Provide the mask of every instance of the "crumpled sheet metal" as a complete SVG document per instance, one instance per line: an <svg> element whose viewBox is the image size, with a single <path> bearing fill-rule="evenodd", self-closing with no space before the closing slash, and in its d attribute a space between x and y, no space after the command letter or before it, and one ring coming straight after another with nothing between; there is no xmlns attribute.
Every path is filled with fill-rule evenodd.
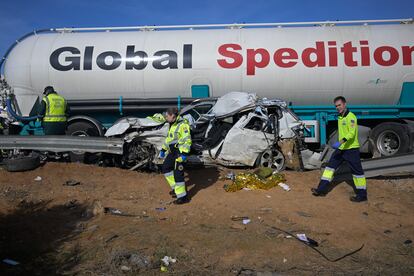
<svg viewBox="0 0 414 276"><path fill-rule="evenodd" d="M278 186L279 183L286 181L284 174L275 174L263 180L259 178L256 174L252 173L241 173L236 175L235 179L232 184L227 185L226 184L224 188L226 192L235 192L246 188L250 190L257 190L259 189L268 190L274 187Z"/></svg>

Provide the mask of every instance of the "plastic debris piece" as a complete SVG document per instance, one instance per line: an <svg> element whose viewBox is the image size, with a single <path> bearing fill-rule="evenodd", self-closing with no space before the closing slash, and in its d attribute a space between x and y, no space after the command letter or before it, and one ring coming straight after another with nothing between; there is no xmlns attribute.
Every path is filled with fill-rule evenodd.
<svg viewBox="0 0 414 276"><path fill-rule="evenodd" d="M74 180L69 180L65 182L64 185L65 186L73 186L80 185L80 181Z"/></svg>
<svg viewBox="0 0 414 276"><path fill-rule="evenodd" d="M245 226L246 225L250 223L252 221L249 219L243 219L242 222Z"/></svg>
<svg viewBox="0 0 414 276"><path fill-rule="evenodd" d="M123 265L123 267L122 265L120 269L123 271L129 271L132 269L130 267Z"/></svg>
<svg viewBox="0 0 414 276"><path fill-rule="evenodd" d="M170 264L178 262L177 261L177 260L169 256L165 256L160 260L162 261L164 265L168 267Z"/></svg>
<svg viewBox="0 0 414 276"><path fill-rule="evenodd" d="M166 209L166 207L158 207L156 208L155 209L155 210L160 211L165 211Z"/></svg>
<svg viewBox="0 0 414 276"><path fill-rule="evenodd" d="M234 172L229 172L226 176L226 178L234 181L235 180L235 176Z"/></svg>
<svg viewBox="0 0 414 276"><path fill-rule="evenodd" d="M271 196L270 195L266 195L267 198L271 198Z"/></svg>
<svg viewBox="0 0 414 276"><path fill-rule="evenodd" d="M168 271L167 267L163 266L161 266L160 269L161 272L168 272Z"/></svg>
<svg viewBox="0 0 414 276"><path fill-rule="evenodd" d="M412 240L408 239L405 241L404 240L404 244L407 245L412 243Z"/></svg>
<svg viewBox="0 0 414 276"><path fill-rule="evenodd" d="M287 259L285 258L283 258L283 263L286 263L287 261Z"/></svg>
<svg viewBox="0 0 414 276"><path fill-rule="evenodd" d="M290 191L291 189L287 184L283 183L279 183L278 186L282 187L285 191Z"/></svg>
<svg viewBox="0 0 414 276"><path fill-rule="evenodd" d="M241 221L245 220L250 218L246 216L232 216L231 219L233 221Z"/></svg>
<svg viewBox="0 0 414 276"><path fill-rule="evenodd" d="M285 238L289 239L293 237L291 235L287 235L286 234Z"/></svg>
<svg viewBox="0 0 414 276"><path fill-rule="evenodd" d="M15 266L20 264L20 263L11 259L6 259L8 258L4 259L3 258L3 262L7 264Z"/></svg>
<svg viewBox="0 0 414 276"><path fill-rule="evenodd" d="M275 174L265 179L260 179L256 174L252 173L241 173L236 175L235 179L232 184L228 184L224 186L225 192L233 192L241 190L245 188L252 190L262 189L267 190L277 186L277 185L282 182L286 180L283 174Z"/></svg>
<svg viewBox="0 0 414 276"><path fill-rule="evenodd" d="M297 234L295 235L299 238L298 239L304 242L309 242L308 239L305 234Z"/></svg>
<svg viewBox="0 0 414 276"><path fill-rule="evenodd" d="M114 214L117 215L122 214L122 211L118 209L110 207L105 207L104 209L104 213Z"/></svg>
<svg viewBox="0 0 414 276"><path fill-rule="evenodd" d="M36 181L41 181L42 179L42 177L38 176L33 180Z"/></svg>

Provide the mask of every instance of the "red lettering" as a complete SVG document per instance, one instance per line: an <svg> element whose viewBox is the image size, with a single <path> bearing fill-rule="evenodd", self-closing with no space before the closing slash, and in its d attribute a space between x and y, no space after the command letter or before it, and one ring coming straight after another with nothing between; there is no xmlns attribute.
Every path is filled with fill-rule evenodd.
<svg viewBox="0 0 414 276"><path fill-rule="evenodd" d="M221 67L228 69L233 69L238 67L241 66L242 62L243 62L243 58L241 54L234 51L240 50L243 48L238 44L224 44L220 46L218 50L219 54L227 58L229 58L233 60L232 62L229 62L225 59L218 59L217 62Z"/></svg>
<svg viewBox="0 0 414 276"><path fill-rule="evenodd" d="M360 41L361 49L361 66L370 66L370 54L368 45L368 41Z"/></svg>
<svg viewBox="0 0 414 276"><path fill-rule="evenodd" d="M412 54L414 51L414 46L411 47L407 46L402 46L403 64L404 65L412 65Z"/></svg>
<svg viewBox="0 0 414 276"><path fill-rule="evenodd" d="M399 58L399 54L397 50L394 48L390 46L384 46L377 48L374 52L374 60L375 60L377 64L384 66L389 66L393 65L397 62ZM383 56L384 52L388 52L389 54L389 59L387 60L385 60Z"/></svg>
<svg viewBox="0 0 414 276"><path fill-rule="evenodd" d="M307 48L303 50L302 55L302 60L305 66L310 67L323 67L326 65L325 58L325 49L324 42L318 41L315 48ZM316 56L316 60L312 61L311 56L312 54Z"/></svg>
<svg viewBox="0 0 414 276"><path fill-rule="evenodd" d="M298 59L298 55L296 51L294 49L290 48L281 48L276 51L275 52L273 58L276 65L283 68L289 68L295 66L297 63L297 61L288 61L291 60L296 60Z"/></svg>
<svg viewBox="0 0 414 276"><path fill-rule="evenodd" d="M354 67L358 65L356 60L355 62L353 58L353 53L357 52L357 48L352 46L352 42L348 42L344 44L345 45L341 48L341 52L345 53L344 54L344 57L345 65L350 67Z"/></svg>
<svg viewBox="0 0 414 276"><path fill-rule="evenodd" d="M336 43L335 41L328 41L328 48L329 60L329 66L334 67L338 66L338 56L337 52ZM329 46L333 46L331 47L329 47Z"/></svg>
<svg viewBox="0 0 414 276"><path fill-rule="evenodd" d="M247 49L247 75L255 75L255 71L256 67L259 68L263 68L267 66L269 64L270 58L269 52L265 49L261 48L257 49ZM260 61L257 61L256 56L260 56Z"/></svg>

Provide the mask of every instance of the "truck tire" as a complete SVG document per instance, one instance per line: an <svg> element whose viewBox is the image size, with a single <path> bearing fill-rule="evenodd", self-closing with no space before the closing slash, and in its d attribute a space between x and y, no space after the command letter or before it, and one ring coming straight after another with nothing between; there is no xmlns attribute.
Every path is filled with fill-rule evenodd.
<svg viewBox="0 0 414 276"><path fill-rule="evenodd" d="M90 123L86 121L78 121L71 123L67 128L66 134L72 136L100 136L99 131L94 124ZM71 162L92 163L96 160L96 154L87 153L83 152L70 152L69 154Z"/></svg>
<svg viewBox="0 0 414 276"><path fill-rule="evenodd" d="M40 166L40 155L36 153L31 153L30 155L26 156L20 156L4 160L5 169L10 172L21 172L35 169Z"/></svg>
<svg viewBox="0 0 414 276"><path fill-rule="evenodd" d="M399 123L390 122L388 123L383 123L375 127L372 131L370 136L376 149L381 156L391 156L397 154L405 153L409 151L409 146L410 141L407 129L406 130L405 126Z"/></svg>

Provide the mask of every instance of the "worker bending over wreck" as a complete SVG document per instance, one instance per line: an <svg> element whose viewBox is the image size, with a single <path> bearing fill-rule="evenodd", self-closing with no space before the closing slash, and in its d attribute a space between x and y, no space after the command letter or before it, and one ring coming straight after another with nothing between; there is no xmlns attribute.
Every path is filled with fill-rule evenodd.
<svg viewBox="0 0 414 276"><path fill-rule="evenodd" d="M69 111L66 100L62 96L58 95L52 86L47 86L44 90L43 94L44 94L39 114L39 117L42 121L42 125L45 135L65 135L66 128L67 122L67 118Z"/></svg>
<svg viewBox="0 0 414 276"><path fill-rule="evenodd" d="M346 108L346 98L339 96L334 99L335 106L339 114L338 119L338 141L332 146L335 150L329 161L329 162L323 173L317 189L313 188L311 189L313 196L325 196L327 193L328 187L332 180L333 179L335 170L341 165L343 161L347 162L351 170L356 191L356 196L351 197L350 200L354 202L362 202L367 200L366 181L361 163L360 157L358 137L358 130L357 119L355 115Z"/></svg>
<svg viewBox="0 0 414 276"><path fill-rule="evenodd" d="M179 116L177 108L169 108L166 113L165 118L169 125L169 130L165 141L159 154L159 158L165 158L162 169L165 177L171 188L170 195L177 198L174 202L174 204L182 204L190 202L186 190L184 174L184 166L192 144L189 124L187 120Z"/></svg>

